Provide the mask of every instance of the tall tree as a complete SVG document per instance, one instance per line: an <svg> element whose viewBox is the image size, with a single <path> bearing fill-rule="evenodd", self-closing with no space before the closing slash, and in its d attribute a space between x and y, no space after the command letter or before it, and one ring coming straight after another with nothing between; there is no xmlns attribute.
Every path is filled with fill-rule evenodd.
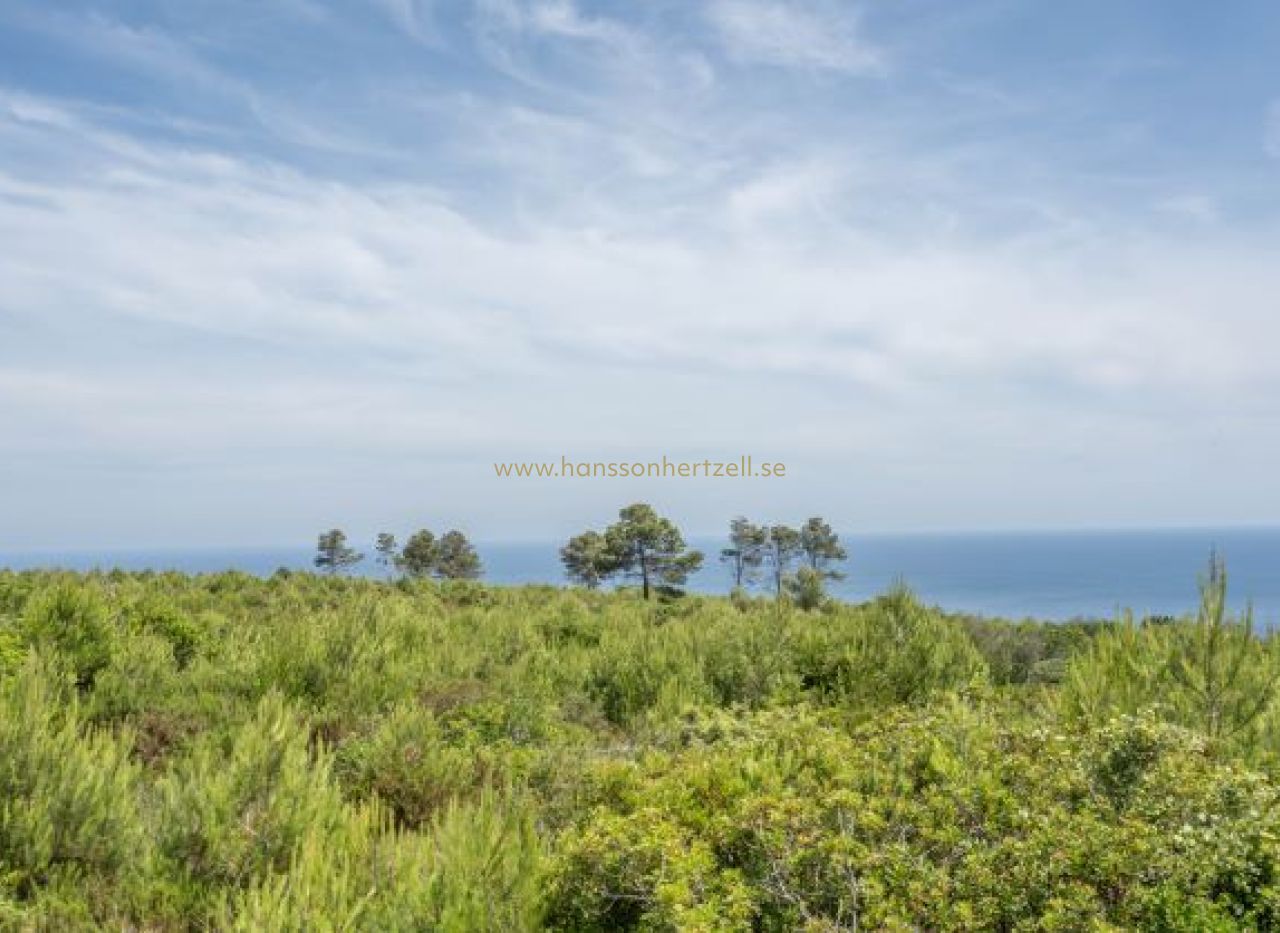
<svg viewBox="0 0 1280 933"><path fill-rule="evenodd" d="M425 528L412 534L406 542L401 552L397 565L408 576L418 578L429 576L435 569L438 557L438 544L433 533Z"/></svg>
<svg viewBox="0 0 1280 933"><path fill-rule="evenodd" d="M375 545L377 556L376 561L383 569L389 577L399 564L399 547L394 535L390 533L383 532L378 534Z"/></svg>
<svg viewBox="0 0 1280 933"><path fill-rule="evenodd" d="M839 542L839 538L830 525L821 518L816 516L808 519L800 530L800 546L807 565L826 579L842 579L845 574L830 568L831 563L847 560L847 552Z"/></svg>
<svg viewBox="0 0 1280 933"><path fill-rule="evenodd" d="M364 555L347 546L347 538L343 531L335 528L318 536L317 547L317 554L314 559L315 566L327 575L335 575L363 560Z"/></svg>
<svg viewBox="0 0 1280 933"><path fill-rule="evenodd" d="M776 597L781 598L785 581L793 564L802 551L800 534L796 529L782 525L774 525L769 528L764 550L764 561L768 566Z"/></svg>
<svg viewBox="0 0 1280 933"><path fill-rule="evenodd" d="M732 519L730 526L730 546L721 550L721 561L730 564L734 579L734 588L741 588L754 582L764 559L764 551L769 536L766 528L751 523L744 516Z"/></svg>
<svg viewBox="0 0 1280 933"><path fill-rule="evenodd" d="M455 530L450 530L442 536L437 544L437 552L434 571L437 576L444 579L476 579L482 574L482 567L480 559L474 547L462 532Z"/></svg>
<svg viewBox="0 0 1280 933"><path fill-rule="evenodd" d="M677 588L687 581L688 575L701 567L703 558L702 552L687 549L681 533L671 521L658 515L650 505L638 503L620 509L619 520L605 530L605 538L608 549L617 558L619 571L641 582L643 597L649 599L654 587Z"/></svg>
<svg viewBox="0 0 1280 933"><path fill-rule="evenodd" d="M566 575L573 581L581 584L590 589L596 589L608 577L619 570L619 562L616 554L610 550L606 537L593 530L589 530L570 539L560 552L560 558L565 567Z"/></svg>

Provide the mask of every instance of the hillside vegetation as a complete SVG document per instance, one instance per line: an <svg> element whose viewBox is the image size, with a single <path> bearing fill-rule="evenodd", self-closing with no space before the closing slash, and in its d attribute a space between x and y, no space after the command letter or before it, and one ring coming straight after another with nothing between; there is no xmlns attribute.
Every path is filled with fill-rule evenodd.
<svg viewBox="0 0 1280 933"><path fill-rule="evenodd" d="M0 573L0 929L66 930L896 930L1269 929L1280 925L1280 714L1276 707L1277 647L1222 611L1223 574L1214 567L1199 612L1157 624L1038 625L946 616L899 588L868 604L802 611L786 601L692 597L647 603L631 592L489 587L469 581L379 581L282 573L266 581L245 575Z"/></svg>

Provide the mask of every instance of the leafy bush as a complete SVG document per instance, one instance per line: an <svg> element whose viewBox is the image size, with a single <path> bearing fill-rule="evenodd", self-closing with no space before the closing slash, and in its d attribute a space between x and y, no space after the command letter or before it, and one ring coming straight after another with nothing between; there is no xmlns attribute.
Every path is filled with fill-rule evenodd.
<svg viewBox="0 0 1280 933"><path fill-rule="evenodd" d="M125 615L127 623L134 631L154 634L164 639L169 645L174 659L179 667L186 667L194 658L203 640L204 634L198 624L172 604L155 598L142 600L128 608Z"/></svg>
<svg viewBox="0 0 1280 933"><path fill-rule="evenodd" d="M802 683L820 696L860 708L875 708L886 705L921 702L938 693L958 689L985 678L985 663L964 631L921 604L905 587L897 587L866 606L831 614L801 634L799 649Z"/></svg>
<svg viewBox="0 0 1280 933"><path fill-rule="evenodd" d="M49 590L35 595L28 601L23 618L22 629L28 641L69 667L81 687L90 687L98 673L110 663L114 633L109 622L107 608L94 590L61 582Z"/></svg>
<svg viewBox="0 0 1280 933"><path fill-rule="evenodd" d="M577 828L561 837L553 866L548 908L551 925L578 930L709 928L746 929L1008 929L1092 926L1146 927L1172 915L1267 927L1277 921L1277 789L1258 775L1215 763L1195 734L1150 719L1120 719L1084 736L1057 735L1031 723L1007 723L963 704L930 712L902 712L849 733L821 714L763 713L748 721L694 723L687 747L619 770L615 764L598 769L596 803Z"/></svg>

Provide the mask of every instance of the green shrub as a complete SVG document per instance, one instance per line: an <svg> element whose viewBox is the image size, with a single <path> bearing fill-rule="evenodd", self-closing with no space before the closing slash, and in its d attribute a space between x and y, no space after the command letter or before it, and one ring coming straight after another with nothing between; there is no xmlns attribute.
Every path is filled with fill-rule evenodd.
<svg viewBox="0 0 1280 933"><path fill-rule="evenodd" d="M84 883L98 885L111 882L127 865L146 865L148 846L136 799L137 771L129 759L129 735L116 736L84 726L75 700L65 701L38 659L32 659L13 677L0 681L0 891L26 900L38 897L41 890L63 878L95 879Z"/></svg>
<svg viewBox="0 0 1280 933"><path fill-rule="evenodd" d="M1203 733L1219 746L1254 758L1276 752L1276 701L1280 686L1280 662L1276 639L1255 634L1251 611L1237 620L1226 613L1226 575L1220 564L1214 562L1201 584L1201 606L1195 620L1138 625L1130 617L1096 639L1072 661L1060 699L1060 709L1067 718L1094 724L1118 713L1133 713L1153 707L1165 718Z"/></svg>
<svg viewBox="0 0 1280 933"><path fill-rule="evenodd" d="M986 664L962 628L922 605L907 589L899 587L865 606L824 616L820 622L799 633L798 667L803 685L819 695L864 710L888 705L922 702L939 693L959 689L986 678Z"/></svg>
<svg viewBox="0 0 1280 933"><path fill-rule="evenodd" d="M122 720L131 715L166 706L179 685L170 644L162 638L148 635L118 638L110 664L96 675L94 689L85 701L86 714L96 721Z"/></svg>
<svg viewBox="0 0 1280 933"><path fill-rule="evenodd" d="M1120 720L1084 736L1055 735L1036 725L1001 722L961 704L933 712L902 712L848 733L820 715L770 712L742 721L695 724L685 749L624 768L600 765L594 807L557 843L547 914L554 926L578 930L704 928L747 929L913 929L1150 928L1176 905L1184 916L1269 928L1276 921L1279 817L1276 788L1258 775L1214 763L1195 734L1150 719ZM720 927L693 913L707 907Z"/></svg>
<svg viewBox="0 0 1280 933"><path fill-rule="evenodd" d="M339 791L330 778L330 761L326 753L310 754L307 730L278 694L270 694L261 701L251 720L226 739L210 736L195 745L159 782L159 852L183 879L197 900L208 904L220 888L241 888L288 868L298 846L310 833L329 834L342 823L345 813Z"/></svg>
<svg viewBox="0 0 1280 933"><path fill-rule="evenodd" d="M204 634L199 625L175 606L168 602L152 598L142 600L127 608L125 615L127 624L133 631L157 635L166 641L179 668L184 668L194 659L204 639Z"/></svg>
<svg viewBox="0 0 1280 933"><path fill-rule="evenodd" d="M229 899L222 908L221 927L234 930L339 931L437 930L458 933L485 931L518 933L537 928L540 909L541 850L528 815L514 802L485 797L471 805L449 806L429 828L429 836L387 835L375 810L354 812L336 836L307 835L296 850L287 872L272 876Z"/></svg>
<svg viewBox="0 0 1280 933"><path fill-rule="evenodd" d="M10 627L0 623L0 678L14 674L21 666L26 657L26 651L21 636Z"/></svg>
<svg viewBox="0 0 1280 933"><path fill-rule="evenodd" d="M92 589L67 583L59 583L49 590L35 595L27 602L22 622L22 630L27 640L47 654L67 664L81 687L90 687L98 673L110 663L114 637L106 605Z"/></svg>
<svg viewBox="0 0 1280 933"><path fill-rule="evenodd" d="M470 747L451 744L442 725L433 713L411 704L402 704L390 712L370 735L348 740L338 753L337 772L343 784L358 800L376 796L390 811L398 825L414 828L426 825L453 800L473 795L486 786L502 783L503 770L500 750L492 747Z"/></svg>

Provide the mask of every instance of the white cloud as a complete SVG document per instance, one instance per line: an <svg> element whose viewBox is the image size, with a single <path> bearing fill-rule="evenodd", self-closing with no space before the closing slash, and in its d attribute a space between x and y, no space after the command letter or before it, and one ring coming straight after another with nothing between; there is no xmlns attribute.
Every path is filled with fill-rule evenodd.
<svg viewBox="0 0 1280 933"><path fill-rule="evenodd" d="M611 45L626 45L634 40L634 35L620 24L601 18L584 17L570 0L544 0L533 5L528 14L528 22L534 30L548 35L599 42Z"/></svg>
<svg viewBox="0 0 1280 933"><path fill-rule="evenodd" d="M1198 259L1194 245L1146 239L1012 244L971 240L892 242L848 222L836 193L848 179L824 161L768 167L703 203L709 225L693 231L677 223L643 233L605 226L584 229L531 218L522 229L496 229L439 200L433 189L400 184L350 187L275 166L154 146L104 149L99 175L51 184L0 174L0 192L19 201L0 218L0 235L11 246L0 259L0 306L32 317L81 318L89 331L119 317L369 360L392 354L399 366L478 386L498 372L554 381L566 358L614 360L645 370L713 371L744 380L768 373L870 388L915 405L946 383L947 394L1000 392L1033 370L1074 390L1159 389L1180 395L1226 393L1274 381L1262 334L1276 328L1263 299L1280 284L1262 250L1237 250L1230 261ZM825 213L825 237L798 238L790 221ZM78 118L46 102L33 111L52 127L74 126ZM509 438L510 420L494 423L491 441ZM1205 301L1218 308L1212 332L1203 327Z"/></svg>
<svg viewBox="0 0 1280 933"><path fill-rule="evenodd" d="M1211 223L1220 219L1220 212L1217 202L1212 196L1195 193L1187 193L1164 198L1156 204L1156 208L1164 213L1202 223Z"/></svg>
<svg viewBox="0 0 1280 933"><path fill-rule="evenodd" d="M865 74L879 71L885 64L883 52L862 37L854 12L847 6L801 0L715 0L707 7L711 22L730 57L741 62Z"/></svg>
<svg viewBox="0 0 1280 933"><path fill-rule="evenodd" d="M728 194L727 209L732 220L739 229L749 230L764 224L774 225L792 220L799 220L811 229L816 225L819 229L833 198L837 197L846 180L838 166L819 160L810 160L805 162L770 167L732 189Z"/></svg>

